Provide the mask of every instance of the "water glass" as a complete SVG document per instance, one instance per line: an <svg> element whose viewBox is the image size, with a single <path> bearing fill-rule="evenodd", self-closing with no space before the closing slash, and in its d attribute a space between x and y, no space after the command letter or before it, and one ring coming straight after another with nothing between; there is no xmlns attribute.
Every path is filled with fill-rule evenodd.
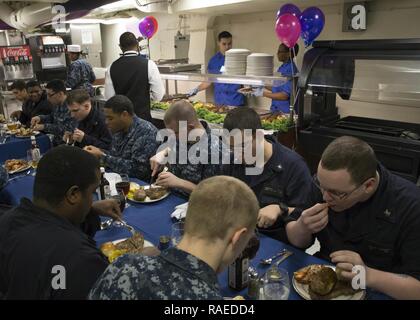
<svg viewBox="0 0 420 320"><path fill-rule="evenodd" d="M288 300L290 292L290 279L288 273L285 269L280 268L276 266L274 266L268 270L263 278L262 285L260 292L259 300Z"/></svg>
<svg viewBox="0 0 420 320"><path fill-rule="evenodd" d="M183 236L184 232L184 222L182 221L178 222L177 222L172 225L172 229L171 238L173 246L177 246L181 240Z"/></svg>

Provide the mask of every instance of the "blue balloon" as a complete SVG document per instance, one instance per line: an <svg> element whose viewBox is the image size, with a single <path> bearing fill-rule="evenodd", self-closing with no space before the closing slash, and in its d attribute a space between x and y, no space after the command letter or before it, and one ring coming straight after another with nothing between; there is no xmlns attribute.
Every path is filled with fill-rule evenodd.
<svg viewBox="0 0 420 320"><path fill-rule="evenodd" d="M319 8L315 7L309 7L302 12L300 16L301 30L301 36L304 41L306 47L312 44L313 42L319 35L323 29L325 24L325 17L323 13Z"/></svg>
<svg viewBox="0 0 420 320"><path fill-rule="evenodd" d="M293 15L299 18L301 14L301 12L300 10L296 5L289 3L284 5L278 10L277 15L277 19L282 15L288 13Z"/></svg>

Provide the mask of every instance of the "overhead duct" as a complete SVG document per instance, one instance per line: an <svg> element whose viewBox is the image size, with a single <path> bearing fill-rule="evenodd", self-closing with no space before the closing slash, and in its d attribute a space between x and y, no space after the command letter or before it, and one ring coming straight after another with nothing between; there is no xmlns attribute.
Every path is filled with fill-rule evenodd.
<svg viewBox="0 0 420 320"><path fill-rule="evenodd" d="M177 0L133 0L134 3L137 9L143 12L148 13L155 13L159 12L168 13L168 6Z"/></svg>
<svg viewBox="0 0 420 320"><path fill-rule="evenodd" d="M41 24L51 21L56 14L52 12L52 4L38 3L30 5L15 11L6 4L0 2L0 19L10 26L18 30L29 30Z"/></svg>
<svg viewBox="0 0 420 320"><path fill-rule="evenodd" d="M38 26L51 22L55 18L57 18L57 11L53 10L53 6L57 3L38 3L29 5L18 10L15 10L5 3L0 2L0 27L2 21L6 24L15 29L23 31L33 30ZM103 5L117 1L115 0L88 0L83 1L77 0L70 0L66 2L62 1L57 4L63 6L65 10L63 13L63 18L66 15L71 18L80 17L89 13L89 11Z"/></svg>

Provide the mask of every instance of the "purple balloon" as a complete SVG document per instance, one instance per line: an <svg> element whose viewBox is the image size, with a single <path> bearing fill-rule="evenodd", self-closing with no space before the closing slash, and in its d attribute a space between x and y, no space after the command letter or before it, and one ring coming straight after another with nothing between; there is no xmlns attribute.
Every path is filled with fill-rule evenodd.
<svg viewBox="0 0 420 320"><path fill-rule="evenodd" d="M301 26L298 18L291 14L287 13L288 14L281 15L277 20L275 29L278 39L289 48L294 47L298 40L301 32Z"/></svg>
<svg viewBox="0 0 420 320"><path fill-rule="evenodd" d="M288 13L293 15L297 17L298 19L301 14L301 12L300 10L296 5L289 3L284 5L278 10L277 15L277 19L282 15Z"/></svg>
<svg viewBox="0 0 420 320"><path fill-rule="evenodd" d="M312 43L319 35L323 29L325 24L325 17L323 13L319 8L315 7L310 7L303 11L300 17L299 17L302 30L301 36L305 43L306 47L312 44Z"/></svg>
<svg viewBox="0 0 420 320"><path fill-rule="evenodd" d="M148 17L146 17L142 19L139 24L139 30L142 36L149 39L155 34L156 30L153 20Z"/></svg>

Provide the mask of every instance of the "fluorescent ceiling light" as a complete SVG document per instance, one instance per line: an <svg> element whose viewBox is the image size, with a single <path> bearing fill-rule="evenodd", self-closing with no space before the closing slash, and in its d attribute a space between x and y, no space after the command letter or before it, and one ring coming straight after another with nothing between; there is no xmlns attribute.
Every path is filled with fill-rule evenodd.
<svg viewBox="0 0 420 320"><path fill-rule="evenodd" d="M123 23L127 23L131 22L138 21L138 19L134 17L129 17L131 18L125 18L105 19L93 19L83 18L71 20L67 21L67 23L76 24L95 24L99 23L107 25L114 24Z"/></svg>

